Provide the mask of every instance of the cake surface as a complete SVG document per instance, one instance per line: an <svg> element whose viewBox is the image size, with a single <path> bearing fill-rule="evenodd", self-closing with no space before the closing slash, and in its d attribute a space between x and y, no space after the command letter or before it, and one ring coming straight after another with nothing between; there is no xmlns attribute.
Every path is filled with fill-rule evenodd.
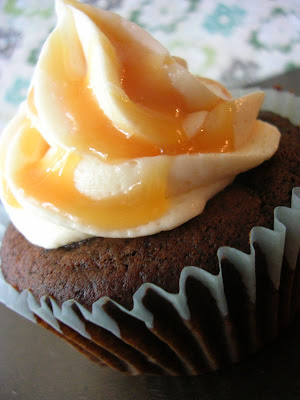
<svg viewBox="0 0 300 400"><path fill-rule="evenodd" d="M47 250L29 243L12 225L8 228L1 250L2 267L4 278L19 291L29 288L37 299L44 295L50 295L60 304L69 299L74 299L90 310L92 304L104 295L130 309L132 305L132 295L145 282L151 282L172 293L177 293L180 273L185 266L197 266L217 275L219 269L216 252L220 246L230 246L249 253L249 232L253 226L262 226L273 229L274 206L290 206L291 190L300 184L300 136L299 129L284 118L269 112L262 112L260 118L277 126L280 130L282 135L279 149L272 158L258 167L239 175L232 184L208 202L203 213L175 229L150 236L128 239L94 238L71 245L52 250Z"/></svg>

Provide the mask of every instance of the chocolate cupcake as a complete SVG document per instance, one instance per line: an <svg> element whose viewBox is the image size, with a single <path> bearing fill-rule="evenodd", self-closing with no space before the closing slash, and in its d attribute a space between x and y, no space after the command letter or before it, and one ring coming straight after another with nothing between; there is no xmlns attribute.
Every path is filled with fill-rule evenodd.
<svg viewBox="0 0 300 400"><path fill-rule="evenodd" d="M11 224L6 232L1 253L4 280L25 296L22 306L39 323L53 330L95 361L99 361L125 372L192 374L219 368L255 351L278 335L299 313L299 260L296 247L287 254L281 237L281 249L277 248L280 241L273 230L275 200L280 206L276 214L287 214L284 219L299 218L299 212L289 208L289 200L293 187L299 183L299 163L289 161L288 143L296 149L299 144L299 129L286 119L272 113L262 113L261 117L268 119L279 126L282 134L279 150L273 158L254 170L239 175L229 187L209 201L203 213L178 228L151 236L132 239L92 238L51 251L30 244ZM288 228L289 241L300 240L296 225ZM279 188L276 193L265 189L260 183L267 180L269 187ZM249 256L249 231L256 225L260 225L252 230L251 251ZM246 283L242 270L248 268ZM273 272L269 272L271 260ZM288 247L295 247L290 241ZM8 295L8 304L12 296Z"/></svg>
<svg viewBox="0 0 300 400"><path fill-rule="evenodd" d="M263 108L276 113L261 113L260 118L277 126L281 133L279 148L269 160L276 148L277 130L268 124L254 122L261 98L261 93L242 97L235 101L221 85L203 79L195 90L210 95L210 104L189 103L193 98L188 95L178 115L185 139L175 137L180 147L171 142L147 143L157 137L132 138L131 163L125 162L119 185L105 178L106 174L117 177L128 147L125 142L107 155L109 162L99 172L98 163L91 176L86 173L97 161L91 161L93 154L103 156L98 147L90 149L84 163L79 160L85 157L86 143L75 135L82 119L70 127L77 144L69 150L69 132L57 136L54 122L49 120L49 109L61 118L51 101L59 102L54 90L52 99L43 95L51 79L63 79L66 71L54 70L49 54L59 56L64 22L74 34L74 49L79 40L84 51L89 48L80 32L88 30L92 38L99 26L107 35L107 24L120 23L119 18L110 13L99 14L92 8L71 2L58 2L58 8L61 14L57 28L43 49L27 102L9 128L2 142L2 149L6 150L2 168L2 198L13 221L23 234L10 224L2 241L1 258L0 300L18 312L58 334L92 360L130 374L143 373L185 375L215 370L238 361L274 339L300 312L299 221L299 192L295 188L300 185L299 162L300 147L299 118L296 111L300 100L291 95L274 91L267 92ZM162 53L168 78L183 97L182 82L192 90L186 68L159 49L155 56ZM140 108L141 97L131 93L130 79L125 76L119 89L131 94L124 103L132 102L136 116L144 112L145 104ZM90 106L94 107L82 86L80 65L73 74L77 74L76 87ZM168 124L157 115L163 111L163 105L159 105L154 114L155 124L168 130ZM120 116L124 110L111 92L107 91ZM223 136L211 140L219 126L225 126ZM133 182L129 171L137 166L139 180ZM134 28L131 24L123 34L134 50L129 32ZM20 166L12 165L12 154L20 154ZM100 208L95 198L104 194L111 200L101 201ZM143 164L134 157L137 149L146 160ZM94 176L103 178L98 188L93 186ZM199 132L209 133L208 142L202 142ZM93 82L93 70L88 70L96 92L98 82ZM68 184L69 176L74 176L75 186ZM54 229L62 220L67 222L62 228ZM110 69L102 71L109 81ZM94 141L93 146L104 148L102 143ZM125 66L130 70L130 61L123 60ZM68 108L69 92L65 92L66 100ZM70 103L74 112L79 106ZM88 186L82 177L89 176ZM187 164L192 174L186 175ZM113 35L110 40L118 48ZM104 104L105 116L110 112ZM44 224L45 215L51 218ZM26 217L22 210L26 205ZM142 90L148 92L147 84ZM34 127L28 125L28 118Z"/></svg>

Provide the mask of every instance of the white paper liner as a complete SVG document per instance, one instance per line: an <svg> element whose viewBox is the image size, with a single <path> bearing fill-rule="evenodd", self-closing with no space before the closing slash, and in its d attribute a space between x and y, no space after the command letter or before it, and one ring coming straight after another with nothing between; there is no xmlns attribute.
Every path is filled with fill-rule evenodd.
<svg viewBox="0 0 300 400"><path fill-rule="evenodd" d="M86 330L85 326L74 310L75 303L85 319L105 329L120 339L121 335L118 324L104 311L103 307L109 300L113 303L122 311L144 322L149 329L153 328L153 314L143 306L142 300L147 290L151 288L161 296L171 303L183 320L189 321L190 315L185 290L185 283L188 277L193 277L202 282L209 290L216 302L221 314L225 317L228 312L222 277L222 271L216 276L196 267L190 266L183 269L180 278L178 294L171 294L160 288L150 283L143 284L133 296L133 309L129 311L123 307L107 298L102 298L94 303L91 312L86 309L74 300L66 301L60 308L54 299L50 298L51 308L45 296L38 302L30 292L26 290L20 293L5 281L0 269L0 301L13 310L32 321L36 321L35 314L56 330L61 333L58 320L70 327L84 337L90 339L90 335ZM246 254L236 249L228 247L220 247L218 251L219 264L224 257L233 264L240 274L251 302L255 305L256 293L255 260L254 243L258 243L267 259L269 277L272 281L275 288L279 289L283 254L285 253L291 270L295 269L300 243L300 188L295 188L292 197L291 208L285 207L277 207L274 212L274 230L258 227L252 228L250 236L250 254ZM300 124L300 99L289 93L266 90L266 96L263 109L273 111L288 118L295 124ZM9 221L1 203L0 206L0 246L7 225ZM234 95L242 95L251 91L250 90L237 90Z"/></svg>

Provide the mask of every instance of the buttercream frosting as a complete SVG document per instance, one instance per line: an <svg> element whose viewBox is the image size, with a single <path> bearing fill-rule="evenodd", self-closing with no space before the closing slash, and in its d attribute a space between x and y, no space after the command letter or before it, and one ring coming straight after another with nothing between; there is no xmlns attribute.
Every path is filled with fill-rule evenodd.
<svg viewBox="0 0 300 400"><path fill-rule="evenodd" d="M258 92L236 99L220 83L191 75L183 61L170 55L166 49L140 27L112 13L73 1L57 0L56 5L58 17L57 25L46 41L37 64L27 99L3 133L1 140L1 198L14 224L32 243L48 248L57 247L93 236L118 237L131 237L148 235L174 228L202 212L208 199L228 185L237 174L256 166L272 156L277 149L280 135L276 128L256 119L263 100L263 92Z"/></svg>

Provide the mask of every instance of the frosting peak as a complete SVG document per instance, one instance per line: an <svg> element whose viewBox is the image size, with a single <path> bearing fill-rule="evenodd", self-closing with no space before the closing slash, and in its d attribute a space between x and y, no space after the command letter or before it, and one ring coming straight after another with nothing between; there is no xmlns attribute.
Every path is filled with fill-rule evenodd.
<svg viewBox="0 0 300 400"><path fill-rule="evenodd" d="M56 247L91 236L129 237L146 235L173 228L202 212L207 200L231 182L235 175L261 163L276 151L280 135L275 128L255 120L264 97L261 91L234 100L227 89L215 81L191 75L182 60L171 56L165 48L138 26L112 13L73 1L58 0L56 4L58 23L44 45L36 68L27 100L4 132L1 145L1 196L14 223L29 240L44 247Z"/></svg>

